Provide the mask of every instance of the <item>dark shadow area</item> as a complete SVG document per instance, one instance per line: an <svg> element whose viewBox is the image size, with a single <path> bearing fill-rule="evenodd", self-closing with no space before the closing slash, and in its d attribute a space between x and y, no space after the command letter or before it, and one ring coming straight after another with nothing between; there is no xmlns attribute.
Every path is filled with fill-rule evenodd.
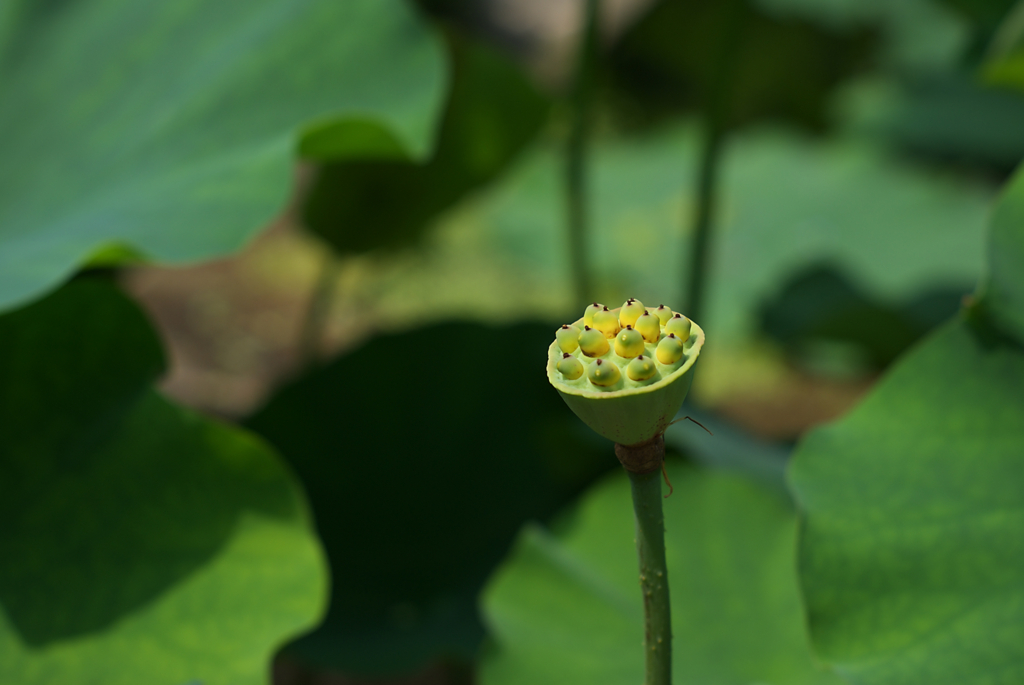
<svg viewBox="0 0 1024 685"><path fill-rule="evenodd" d="M270 440L290 462L307 488L333 573L333 594L328 616L321 628L288 648L302 658L350 673L411 672L439 654L473 657L483 635L474 598L525 520L548 518L600 474L617 465L610 444L591 433L570 412L543 374L544 351L551 342L554 326L527 324L496 328L466 323L449 323L380 338L283 388L247 425Z"/></svg>

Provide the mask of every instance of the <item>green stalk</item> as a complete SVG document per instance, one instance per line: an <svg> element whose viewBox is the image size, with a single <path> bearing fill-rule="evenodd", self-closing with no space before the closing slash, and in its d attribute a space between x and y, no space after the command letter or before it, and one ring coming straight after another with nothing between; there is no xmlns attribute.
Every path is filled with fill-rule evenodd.
<svg viewBox="0 0 1024 685"><path fill-rule="evenodd" d="M599 0L587 0L583 29L579 45L572 86L570 107L571 121L566 150L565 180L569 250L573 283L574 306L582 308L591 299L591 288L588 270L588 223L586 187L587 153L592 120L593 76L598 37Z"/></svg>
<svg viewBox="0 0 1024 685"><path fill-rule="evenodd" d="M662 507L661 483L662 475L659 469L648 473L629 472L636 523L636 539L645 617L645 685L671 685L671 616L664 536L664 523Z"/></svg>
<svg viewBox="0 0 1024 685"><path fill-rule="evenodd" d="M707 281L710 251L710 240L714 211L720 153L724 135L720 126L709 118L703 138L698 179L697 200L690 254L689 277L686 292L686 312L688 317L697 321L703 321L702 311L705 300L704 287Z"/></svg>

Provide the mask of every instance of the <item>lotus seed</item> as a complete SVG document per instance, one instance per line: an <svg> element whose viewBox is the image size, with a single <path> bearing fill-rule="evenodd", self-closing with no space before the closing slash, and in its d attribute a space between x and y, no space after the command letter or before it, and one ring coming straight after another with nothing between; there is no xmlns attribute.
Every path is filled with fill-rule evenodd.
<svg viewBox="0 0 1024 685"><path fill-rule="evenodd" d="M581 331L576 325L567 324L560 327L555 333L560 349L565 353L570 353L575 351L579 346L578 341Z"/></svg>
<svg viewBox="0 0 1024 685"><path fill-rule="evenodd" d="M691 327L691 323L688 318L677 313L665 325L665 332L674 334L683 341L688 340L690 335Z"/></svg>
<svg viewBox="0 0 1024 685"><path fill-rule="evenodd" d="M605 335L605 337L610 339L614 337L620 330L617 316L605 307L602 310L595 313L593 319L593 327Z"/></svg>
<svg viewBox="0 0 1024 685"><path fill-rule="evenodd" d="M666 365L674 364L682 358L683 350L683 343L673 334L669 334L667 337L663 338L656 349L656 355L659 362Z"/></svg>
<svg viewBox="0 0 1024 685"><path fill-rule="evenodd" d="M583 332L579 335L578 343L581 350L587 357L598 357L608 352L610 348L609 343L601 331L585 326Z"/></svg>
<svg viewBox="0 0 1024 685"><path fill-rule="evenodd" d="M641 355L631 361L627 366L626 373L629 378L634 381L642 381L650 379L656 372L656 367L653 361L648 357Z"/></svg>
<svg viewBox="0 0 1024 685"><path fill-rule="evenodd" d="M619 314L619 320L622 326L634 326L637 320L645 311L643 304L638 300L632 298L622 305Z"/></svg>
<svg viewBox="0 0 1024 685"><path fill-rule="evenodd" d="M603 387L611 386L619 382L621 375L617 366L613 363L607 363L599 359L593 364L591 364L588 370L588 379L592 384Z"/></svg>
<svg viewBox="0 0 1024 685"><path fill-rule="evenodd" d="M643 335L644 340L650 343L657 343L660 338L660 323L657 317L649 313L646 309L643 314L637 319L634 328Z"/></svg>
<svg viewBox="0 0 1024 685"><path fill-rule="evenodd" d="M581 377L584 372L583 364L575 357L568 353L564 353L562 358L556 365L557 370L568 380L575 380Z"/></svg>
<svg viewBox="0 0 1024 685"><path fill-rule="evenodd" d="M586 307L583 318L583 321L586 326L593 326L593 320L594 314L607 308L603 305L595 302Z"/></svg>
<svg viewBox="0 0 1024 685"><path fill-rule="evenodd" d="M644 352L644 337L637 331L628 325L615 337L614 347L616 354L624 358L631 359L636 357Z"/></svg>
<svg viewBox="0 0 1024 685"><path fill-rule="evenodd" d="M655 314L658 318L661 324L661 325L665 325L673 316L673 311L669 308L662 304L655 310Z"/></svg>

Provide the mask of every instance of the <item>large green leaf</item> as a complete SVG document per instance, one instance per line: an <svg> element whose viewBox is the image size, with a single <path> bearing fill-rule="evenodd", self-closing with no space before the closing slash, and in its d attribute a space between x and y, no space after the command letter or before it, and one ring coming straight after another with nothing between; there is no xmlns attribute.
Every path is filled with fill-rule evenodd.
<svg viewBox="0 0 1024 685"><path fill-rule="evenodd" d="M839 422L811 433L798 449L791 470L791 482L806 518L801 545L801 568L812 634L817 651L853 682L877 684L1016 683L1024 679L1024 439L1024 355L1020 348L979 325L958 319L905 357L856 409Z"/></svg>
<svg viewBox="0 0 1024 685"><path fill-rule="evenodd" d="M0 308L7 308L53 287L96 249L122 243L151 259L175 262L207 258L233 251L283 207L290 191L294 152L318 159L358 156L423 156L429 151L433 124L444 90L444 62L439 42L401 0L293 1L136 3L125 0L79 0L75 2L15 3L0 16L0 74L4 103L0 118Z"/></svg>
<svg viewBox="0 0 1024 685"><path fill-rule="evenodd" d="M332 569L334 590L328 615L320 629L290 647L299 656L351 672L388 673L410 672L439 657L473 658L483 634L474 599L492 568L500 561L524 520L549 516L593 477L616 462L605 445L573 416L539 371L534 353L550 344L555 326L529 324L495 327L450 322L402 334L385 335L286 386L247 424L272 442L292 464L307 488Z"/></svg>
<svg viewBox="0 0 1024 685"><path fill-rule="evenodd" d="M321 166L303 208L304 224L342 253L357 253L383 246L394 246L414 239L439 214L471 191L497 176L536 135L546 119L548 102L509 58L452 30L447 35L452 57L452 87L438 134L436 149L429 160L394 159L386 160L344 160Z"/></svg>
<svg viewBox="0 0 1024 685"><path fill-rule="evenodd" d="M752 683L783 685L838 683L838 679L815 666L805 634L794 566L796 517L784 493L739 476L670 463L669 473L676 490L665 502L666 543L673 610L673 664L675 681L681 685L748 685ZM512 554L491 580L481 602L495 642L485 654L480 675L482 685L556 684L561 685L623 685L641 682L643 670L643 614L634 547L634 526L628 479L620 472L593 488L553 534L534 524L524 529Z"/></svg>
<svg viewBox="0 0 1024 685"><path fill-rule="evenodd" d="M988 252L989 270L982 290L985 306L997 322L1020 341L1024 341L1024 165L1006 187L993 215Z"/></svg>
<svg viewBox="0 0 1024 685"><path fill-rule="evenodd" d="M86 684L215 682L266 683L270 658L281 641L313 625L326 599L326 571L301 492L270 449L253 436L172 405L148 387L164 365L158 343L141 313L109 283L77 281L31 306L0 317L0 555L0 681L28 685L70 682Z"/></svg>

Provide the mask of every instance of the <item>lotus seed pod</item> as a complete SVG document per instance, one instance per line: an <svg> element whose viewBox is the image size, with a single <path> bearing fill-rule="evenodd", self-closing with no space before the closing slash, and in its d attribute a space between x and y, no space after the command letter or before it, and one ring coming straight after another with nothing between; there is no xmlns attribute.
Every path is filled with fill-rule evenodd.
<svg viewBox="0 0 1024 685"><path fill-rule="evenodd" d="M578 343L581 350L587 357L598 357L603 355L609 351L610 347L608 342L604 335L599 330L585 326L583 332L579 335Z"/></svg>
<svg viewBox="0 0 1024 685"><path fill-rule="evenodd" d="M637 331L628 325L615 337L614 347L616 354L623 358L632 359L643 353L644 349L644 337Z"/></svg>
<svg viewBox="0 0 1024 685"><path fill-rule="evenodd" d="M693 323L684 358L682 342L675 336L662 338L659 345L667 339L675 346L676 362L669 366L658 363L657 352L645 352L628 361L619 356L610 354L610 348L600 346L612 344L596 327L586 327L582 319L572 323L583 330L578 341L583 352L598 359L589 359L574 355L583 366L587 379L570 380L557 366L566 358L556 338L548 346L547 378L573 412L598 434L621 445L639 445L647 443L663 433L676 416L690 388L693 369L705 340L704 334L697 323ZM632 376L640 378L645 361L655 364L654 374L644 380L634 380L628 369L633 365ZM612 311L617 323L620 311L616 309ZM656 310L649 310L649 314L657 316ZM598 383L590 380L592 372Z"/></svg>
<svg viewBox="0 0 1024 685"><path fill-rule="evenodd" d="M579 347L578 340L581 332L579 328L574 325L568 324L562 326L556 330L556 339L561 350L565 353L570 353L575 351Z"/></svg>
<svg viewBox="0 0 1024 685"><path fill-rule="evenodd" d="M665 325L665 332L673 334L682 341L688 340L690 336L691 326L690 320L677 312Z"/></svg>
<svg viewBox="0 0 1024 685"><path fill-rule="evenodd" d="M656 373L657 369L653 361L648 357L641 355L631 361L626 368L626 373L627 377L634 381L642 381L650 379Z"/></svg>
<svg viewBox="0 0 1024 685"><path fill-rule="evenodd" d="M587 326L593 326L593 320L594 314L605 309L605 306L595 302L586 307L583 318L583 324Z"/></svg>
<svg viewBox="0 0 1024 685"><path fill-rule="evenodd" d="M595 313L593 319L593 327L605 335L605 337L611 339L620 331L617 315L604 307L602 310Z"/></svg>
<svg viewBox="0 0 1024 685"><path fill-rule="evenodd" d="M673 311L669 308L662 304L655 310L654 309L654 313L658 318L661 325L665 325L673 316Z"/></svg>
<svg viewBox="0 0 1024 685"><path fill-rule="evenodd" d="M650 343L657 343L660 338L660 323L657 317L649 313L645 310L643 314L639 317L633 327L643 336L644 340Z"/></svg>
<svg viewBox="0 0 1024 685"><path fill-rule="evenodd" d="M603 387L615 385L621 378L621 374L617 366L613 363L598 359L595 363L591 364L587 371L589 380L592 384Z"/></svg>
<svg viewBox="0 0 1024 685"><path fill-rule="evenodd" d="M667 337L663 338L656 349L656 355L659 362L666 365L674 364L682 358L683 352L683 343L673 334L669 334Z"/></svg>
<svg viewBox="0 0 1024 685"><path fill-rule="evenodd" d="M635 326L636 321L645 311L643 304L638 300L631 298L620 308L619 315L619 320L622 326Z"/></svg>
<svg viewBox="0 0 1024 685"><path fill-rule="evenodd" d="M575 380L581 377L584 372L583 364L575 357L568 353L563 353L563 358L557 364L558 371L568 380Z"/></svg>

